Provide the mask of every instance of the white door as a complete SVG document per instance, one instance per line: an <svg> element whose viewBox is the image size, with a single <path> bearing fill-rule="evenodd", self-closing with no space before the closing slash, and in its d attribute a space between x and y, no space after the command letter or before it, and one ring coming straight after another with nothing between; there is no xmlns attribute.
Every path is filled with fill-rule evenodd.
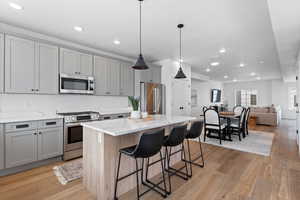
<svg viewBox="0 0 300 200"><path fill-rule="evenodd" d="M42 160L58 156L63 154L63 129L60 127L56 128L43 129L39 130L38 135L38 160Z"/></svg>
<svg viewBox="0 0 300 200"><path fill-rule="evenodd" d="M5 153L4 149L5 145L4 147L4 137L3 126L4 125L0 124L0 170L4 168L4 151Z"/></svg>
<svg viewBox="0 0 300 200"><path fill-rule="evenodd" d="M4 35L2 34L0 34L0 93L3 93L4 89Z"/></svg>
<svg viewBox="0 0 300 200"><path fill-rule="evenodd" d="M58 47L45 44L38 43L36 46L37 46L37 60L36 75L37 79L36 84L36 88L38 88L38 93L45 94L57 94L58 92Z"/></svg>
<svg viewBox="0 0 300 200"><path fill-rule="evenodd" d="M172 115L190 115L190 94L189 90L191 89L188 81L186 80L178 80L174 79L172 82Z"/></svg>
<svg viewBox="0 0 300 200"><path fill-rule="evenodd" d="M93 76L93 56L88 54L85 54L81 53L80 56L80 75L89 76Z"/></svg>
<svg viewBox="0 0 300 200"><path fill-rule="evenodd" d="M11 36L6 36L5 49L5 88L6 92L11 93L34 93L36 89L35 86L35 64L36 60L35 55L35 43L32 41Z"/></svg>
<svg viewBox="0 0 300 200"><path fill-rule="evenodd" d="M300 104L299 106L300 102L300 88L299 71L298 74L298 78L297 76L296 83L297 91L296 95L297 99L296 116L296 126L297 142L298 146L300 147L299 136L300 138ZM300 152L300 148L299 149ZM298 72L299 70L300 71L299 69Z"/></svg>
<svg viewBox="0 0 300 200"><path fill-rule="evenodd" d="M9 133L5 135L6 163L5 161L6 168L14 167L33 162L37 160L37 135L36 130L29 130L31 131L26 131Z"/></svg>
<svg viewBox="0 0 300 200"><path fill-rule="evenodd" d="M80 73L80 53L72 50L62 48L60 51L60 72L71 75L79 75Z"/></svg>

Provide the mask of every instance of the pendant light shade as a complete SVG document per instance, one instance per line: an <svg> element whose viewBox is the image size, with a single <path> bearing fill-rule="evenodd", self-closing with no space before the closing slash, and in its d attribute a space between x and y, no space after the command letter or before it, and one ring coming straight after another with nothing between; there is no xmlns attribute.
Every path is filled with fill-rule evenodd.
<svg viewBox="0 0 300 200"><path fill-rule="evenodd" d="M142 13L142 1L144 0L138 0L139 2L139 18L140 22L139 26L140 24L139 31L139 43L140 53L135 65L131 67L134 69L137 70L145 70L149 68L145 62L142 54L142 27L141 29L142 25L141 21Z"/></svg>
<svg viewBox="0 0 300 200"><path fill-rule="evenodd" d="M180 36L179 40L180 38L180 57L179 64L180 66L178 71L175 77L175 79L182 79L187 78L182 69L182 35L181 37L182 33L182 29L184 26L183 24L179 24L178 23L177 28L179 28L179 34L180 32L179 38Z"/></svg>

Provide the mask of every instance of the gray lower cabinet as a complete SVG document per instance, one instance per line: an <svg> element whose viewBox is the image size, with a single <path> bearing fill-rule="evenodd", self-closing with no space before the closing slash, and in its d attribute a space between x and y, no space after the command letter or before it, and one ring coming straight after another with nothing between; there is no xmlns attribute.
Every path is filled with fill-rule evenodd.
<svg viewBox="0 0 300 200"><path fill-rule="evenodd" d="M5 168L10 168L19 166L37 161L43 160L54 157L59 156L63 154L63 123L61 119L55 119L51 120L35 121L5 124L5 128L3 129L5 132L4 136L5 140Z"/></svg>
<svg viewBox="0 0 300 200"><path fill-rule="evenodd" d="M0 93L3 93L4 89L4 35L2 34L0 34Z"/></svg>
<svg viewBox="0 0 300 200"><path fill-rule="evenodd" d="M4 168L4 137L3 126L4 125L0 124L0 170Z"/></svg>
<svg viewBox="0 0 300 200"><path fill-rule="evenodd" d="M37 42L8 35L5 40L5 92L10 93L29 93L52 94L58 94L58 48L54 46Z"/></svg>
<svg viewBox="0 0 300 200"><path fill-rule="evenodd" d="M62 134L63 136L63 129L60 127L56 127L58 128L41 129L38 133L38 160L42 160L58 156L63 154L63 139Z"/></svg>
<svg viewBox="0 0 300 200"><path fill-rule="evenodd" d="M5 145L6 159L5 164L6 162L6 168L9 168L26 164L33 162L37 160L37 135L36 130L30 130L28 131L14 132L6 134L5 137Z"/></svg>

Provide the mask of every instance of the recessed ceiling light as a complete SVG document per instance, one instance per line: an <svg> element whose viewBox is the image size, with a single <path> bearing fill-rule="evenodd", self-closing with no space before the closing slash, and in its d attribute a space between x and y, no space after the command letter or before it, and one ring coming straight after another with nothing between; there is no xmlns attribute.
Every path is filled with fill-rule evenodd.
<svg viewBox="0 0 300 200"><path fill-rule="evenodd" d="M256 77L257 80L261 80L261 77Z"/></svg>
<svg viewBox="0 0 300 200"><path fill-rule="evenodd" d="M206 72L210 72L211 71L210 68L206 68Z"/></svg>
<svg viewBox="0 0 300 200"><path fill-rule="evenodd" d="M249 75L254 76L257 74L254 72L253 72Z"/></svg>
<svg viewBox="0 0 300 200"><path fill-rule="evenodd" d="M259 61L260 64L264 64L264 61Z"/></svg>
<svg viewBox="0 0 300 200"><path fill-rule="evenodd" d="M9 6L17 10L22 10L23 8L21 5L11 2L10 1Z"/></svg>
<svg viewBox="0 0 300 200"><path fill-rule="evenodd" d="M217 66L221 64L218 62L213 62L209 64L212 66Z"/></svg>
<svg viewBox="0 0 300 200"><path fill-rule="evenodd" d="M79 26L74 26L74 30L78 32L82 32L83 30L83 28Z"/></svg>
<svg viewBox="0 0 300 200"><path fill-rule="evenodd" d="M245 67L245 64L244 63L240 63L239 67L240 66L241 67Z"/></svg>
<svg viewBox="0 0 300 200"><path fill-rule="evenodd" d="M233 79L233 82L237 82L237 79Z"/></svg>
<svg viewBox="0 0 300 200"><path fill-rule="evenodd" d="M225 75L224 78L227 79L228 77L228 75Z"/></svg>
<svg viewBox="0 0 300 200"><path fill-rule="evenodd" d="M225 48L221 48L219 51L219 53L226 53L226 49Z"/></svg>
<svg viewBox="0 0 300 200"><path fill-rule="evenodd" d="M118 40L116 39L112 42L116 45L120 45L121 42Z"/></svg>

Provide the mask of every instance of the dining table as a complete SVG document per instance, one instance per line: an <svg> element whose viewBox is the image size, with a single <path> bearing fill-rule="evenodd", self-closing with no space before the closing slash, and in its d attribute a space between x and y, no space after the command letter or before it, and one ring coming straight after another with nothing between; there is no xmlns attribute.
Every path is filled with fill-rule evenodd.
<svg viewBox="0 0 300 200"><path fill-rule="evenodd" d="M227 129L226 134L229 138L225 140L232 141L231 134L231 133L228 127L230 127L231 124L233 120L239 120L241 116L242 115L238 114L231 112L220 112L219 115L220 118L226 120L227 122ZM243 132L243 136L245 137L244 134Z"/></svg>

